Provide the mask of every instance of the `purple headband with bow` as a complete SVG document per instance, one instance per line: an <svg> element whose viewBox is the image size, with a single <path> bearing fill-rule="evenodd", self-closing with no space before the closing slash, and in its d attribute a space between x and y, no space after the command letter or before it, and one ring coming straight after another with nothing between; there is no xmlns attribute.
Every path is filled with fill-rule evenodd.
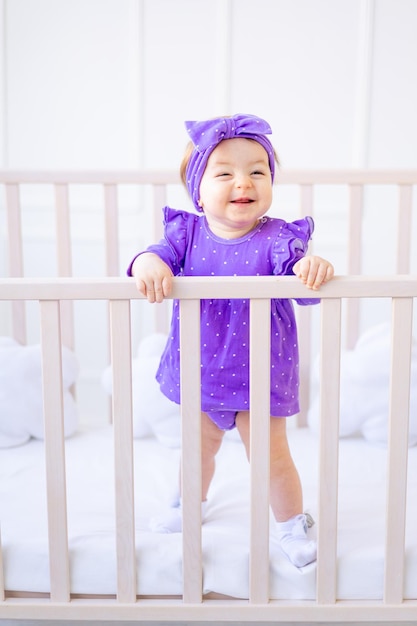
<svg viewBox="0 0 417 626"><path fill-rule="evenodd" d="M200 199L199 192L200 184L210 155L216 146L223 140L235 138L245 138L254 140L261 144L268 153L269 165L273 182L275 170L275 156L272 144L265 135L273 133L267 121L253 115L238 114L231 117L219 118L206 121L186 121L185 125L194 147L186 169L186 184L191 197L197 210L202 210L198 203Z"/></svg>

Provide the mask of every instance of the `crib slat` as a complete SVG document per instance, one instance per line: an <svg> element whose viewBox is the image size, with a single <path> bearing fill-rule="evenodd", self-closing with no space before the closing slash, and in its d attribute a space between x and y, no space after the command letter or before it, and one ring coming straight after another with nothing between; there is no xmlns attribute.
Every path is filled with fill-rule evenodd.
<svg viewBox="0 0 417 626"><path fill-rule="evenodd" d="M68 184L55 184L56 227L57 254L58 266L58 276L72 276L71 244L68 188Z"/></svg>
<svg viewBox="0 0 417 626"><path fill-rule="evenodd" d="M307 413L310 402L310 367L312 355L311 335L312 312L311 307L298 307L297 314L299 347L300 405L300 412L297 418L297 426L302 427L307 425ZM312 184L302 184L300 187L300 217L310 216L314 216L314 188ZM313 253L313 242L309 243L309 253Z"/></svg>
<svg viewBox="0 0 417 626"><path fill-rule="evenodd" d="M68 602L70 598L66 489L64 430L63 397L62 368L59 301L40 301L43 384L46 476L49 537L50 583L51 600L57 602Z"/></svg>
<svg viewBox="0 0 417 626"><path fill-rule="evenodd" d="M384 601L389 604L400 604L403 600L405 523L406 518L408 439L408 429L410 401L410 373L411 357L413 312L413 298L395 298L393 303L391 371L389 420L389 446L388 469L386 527L386 545Z"/></svg>
<svg viewBox="0 0 417 626"><path fill-rule="evenodd" d="M167 199L167 188L165 184L154 184L152 188L153 192L153 236L156 242L163 237L163 229L162 214L161 209L166 205Z"/></svg>
<svg viewBox="0 0 417 626"><path fill-rule="evenodd" d="M7 212L8 237L9 273L10 277L18 277L23 276L23 252L22 239L21 218L20 197L18 184L12 183L5 184ZM26 328L26 317L25 302L12 301L12 314L13 336L15 340L24 345L27 341Z"/></svg>
<svg viewBox="0 0 417 626"><path fill-rule="evenodd" d="M202 557L201 534L201 419L200 366L200 302L197 300L181 301L180 308L180 355L181 389L182 447L182 491L183 533L183 603L200 603L202 599Z"/></svg>
<svg viewBox="0 0 417 626"><path fill-rule="evenodd" d="M106 276L116 276L120 275L119 262L119 236L118 213L118 199L117 186L114 184L104 184L105 210L105 226L106 242L105 246L106 258Z"/></svg>
<svg viewBox="0 0 417 626"><path fill-rule="evenodd" d="M56 223L57 258L58 264L58 275L61 277L68 277L72 276L71 236L68 188L68 184L55 184ZM72 349L74 348L74 334L73 303L70 301L61 301L62 341L64 345Z"/></svg>
<svg viewBox="0 0 417 626"><path fill-rule="evenodd" d="M309 216L313 216L314 198L314 189L313 184L300 184L300 216L302 217Z"/></svg>
<svg viewBox="0 0 417 626"><path fill-rule="evenodd" d="M152 232L152 241L158 241L163 238L163 224L161 208L165 206L167 202L167 186L162 184L154 184L152 188L153 193ZM155 332L166 333L169 326L170 309L163 305L157 307L155 311Z"/></svg>
<svg viewBox="0 0 417 626"><path fill-rule="evenodd" d="M23 276L23 258L22 241L21 218L19 184L5 184L8 221L9 258L10 268L10 276L15 277Z"/></svg>
<svg viewBox="0 0 417 626"><path fill-rule="evenodd" d="M104 212L105 222L104 226L105 232L105 268L106 276L119 276L119 234L118 211L118 206L117 185L108 183L103 185L104 195ZM109 406L109 417L111 422L111 409ZM109 350L110 346L108 344L105 349ZM108 315L110 315L110 306L108 309ZM111 325L109 319L107 324Z"/></svg>
<svg viewBox="0 0 417 626"><path fill-rule="evenodd" d="M349 185L349 224L348 247L348 265L347 270L349 275L356 275L360 274L362 265L362 235L363 213L363 185ZM356 298L349 298L346 302L346 348L351 350L355 346L359 333L360 301Z"/></svg>
<svg viewBox="0 0 417 626"><path fill-rule="evenodd" d="M311 307L303 306L298 308L297 313L297 317L299 353L300 398L300 412L297 418L297 426L302 427L307 426L307 414L310 401L310 371L312 354L311 343Z"/></svg>
<svg viewBox="0 0 417 626"><path fill-rule="evenodd" d="M113 390L112 401L114 427L115 485L116 519L117 581L117 595L119 602L132 603L136 601L136 560L135 537L134 500L133 447L131 358L130 313L130 300L125 300L110 301L111 346Z"/></svg>
<svg viewBox="0 0 417 626"><path fill-rule="evenodd" d="M408 274L410 271L411 251L412 227L412 185L399 185L398 227L397 238L397 274Z"/></svg>
<svg viewBox="0 0 417 626"><path fill-rule="evenodd" d="M251 496L250 501L250 565L249 598L251 603L258 604L266 604L269 599L269 540L270 468L270 348L271 304L269 299L251 299L250 306L250 457Z"/></svg>
<svg viewBox="0 0 417 626"><path fill-rule="evenodd" d="M317 568L317 602L325 604L335 602L337 585L337 554L338 464L339 408L341 337L341 299L329 299L321 301L321 341L320 364L320 403L321 411L320 434L319 475L318 555Z"/></svg>

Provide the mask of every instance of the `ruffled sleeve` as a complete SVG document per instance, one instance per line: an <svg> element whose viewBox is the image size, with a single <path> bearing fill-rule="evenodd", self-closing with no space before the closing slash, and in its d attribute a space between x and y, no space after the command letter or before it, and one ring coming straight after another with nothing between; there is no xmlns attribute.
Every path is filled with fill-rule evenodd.
<svg viewBox="0 0 417 626"><path fill-rule="evenodd" d="M308 243L314 230L314 223L312 217L308 217L289 223L282 222L273 250L273 271L274 275L291 275L294 264L306 254L308 247Z"/></svg>
<svg viewBox="0 0 417 626"><path fill-rule="evenodd" d="M187 235L190 219L193 219L193 215L185 211L176 210L166 206L163 210L164 238L159 243L150 245L147 249L135 256L128 267L127 274L131 276L131 271L133 263L138 256L146 252L151 252L158 255L170 268L175 276L181 273L187 246Z"/></svg>
<svg viewBox="0 0 417 626"><path fill-rule="evenodd" d="M293 267L298 260L304 257L307 251L309 241L314 230L314 222L312 218L308 216L304 218L290 223L283 223L280 228L280 232L276 239L273 252L273 271L274 275L293 275ZM303 305L311 305L320 303L320 298L304 298L302 299L295 299L298 304Z"/></svg>

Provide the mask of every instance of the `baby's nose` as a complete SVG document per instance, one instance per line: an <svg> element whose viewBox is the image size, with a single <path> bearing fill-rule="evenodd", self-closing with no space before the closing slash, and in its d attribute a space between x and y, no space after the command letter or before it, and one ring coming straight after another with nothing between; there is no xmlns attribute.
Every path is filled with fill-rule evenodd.
<svg viewBox="0 0 417 626"><path fill-rule="evenodd" d="M251 180L250 176L242 173L243 174L238 174L236 177L236 186L239 187L247 187L251 186Z"/></svg>

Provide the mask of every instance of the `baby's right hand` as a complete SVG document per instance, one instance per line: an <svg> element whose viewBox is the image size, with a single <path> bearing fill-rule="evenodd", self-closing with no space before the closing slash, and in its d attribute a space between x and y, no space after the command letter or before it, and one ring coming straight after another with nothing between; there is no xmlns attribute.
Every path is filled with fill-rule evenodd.
<svg viewBox="0 0 417 626"><path fill-rule="evenodd" d="M153 253L143 253L135 259L131 272L135 279L136 285L140 293L144 295L150 303L161 303L165 297L169 297L172 289L172 281L173 275L171 270L166 263L161 260L159 256Z"/></svg>

